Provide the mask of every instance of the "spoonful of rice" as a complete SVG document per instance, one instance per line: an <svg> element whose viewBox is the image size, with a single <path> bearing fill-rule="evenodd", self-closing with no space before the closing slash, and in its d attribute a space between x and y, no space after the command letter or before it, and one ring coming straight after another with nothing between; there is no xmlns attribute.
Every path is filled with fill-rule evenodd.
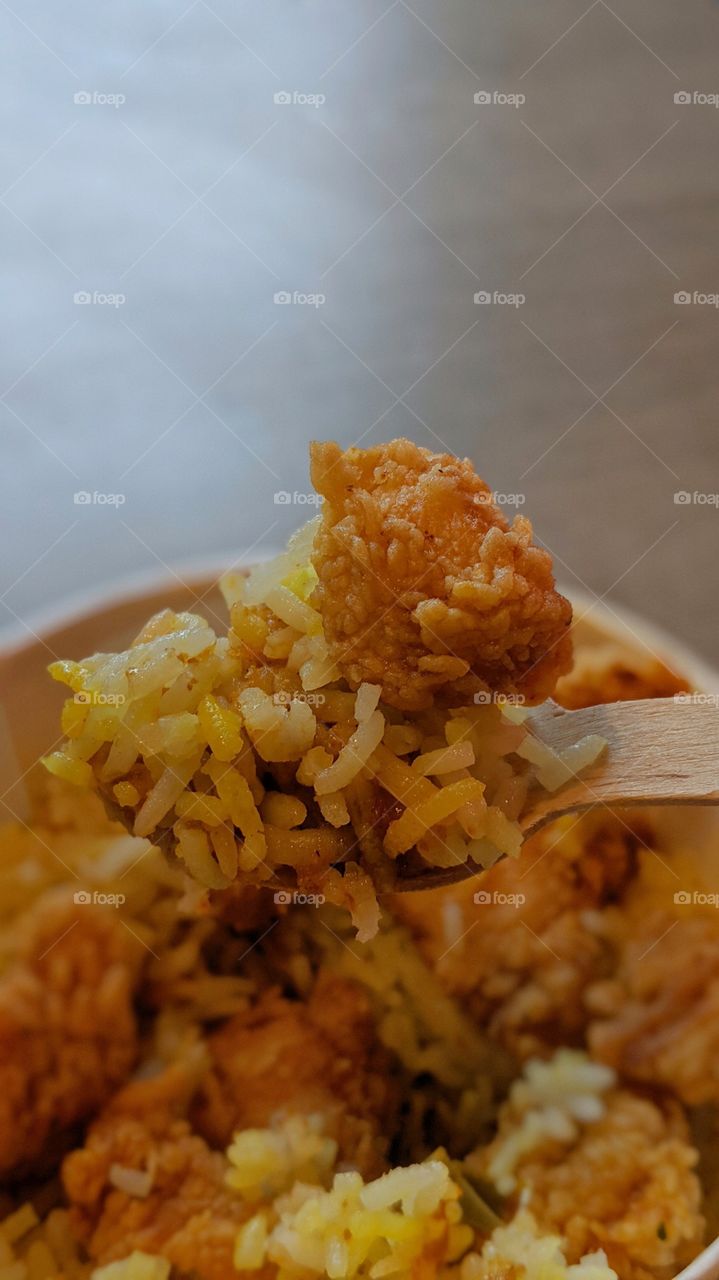
<svg viewBox="0 0 719 1280"><path fill-rule="evenodd" d="M549 701L558 678L571 668L571 605L556 591L549 554L533 543L530 522L520 515L510 525L469 463L398 440L365 450L322 444L311 447L312 482L323 499L322 514L298 532L277 559L222 580L231 626L220 636L201 615L164 611L151 619L127 652L53 663L50 674L73 690L63 710L64 744L44 760L48 770L78 785L93 786L130 831L162 845L211 894L258 884L279 889L282 900L314 895L349 908L361 939L373 936L379 920L378 893L432 887L475 874L504 855L517 856L525 836L557 815L601 804L715 802L719 797L719 724L715 708L670 702L626 703L567 713Z"/></svg>

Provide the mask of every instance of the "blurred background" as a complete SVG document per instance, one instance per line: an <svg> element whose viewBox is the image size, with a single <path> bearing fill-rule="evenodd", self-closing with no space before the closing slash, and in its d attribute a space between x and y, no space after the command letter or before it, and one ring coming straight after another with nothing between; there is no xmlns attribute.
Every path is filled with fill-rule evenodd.
<svg viewBox="0 0 719 1280"><path fill-rule="evenodd" d="M554 553L561 582L615 607L628 603L713 657L719 612L716 576L719 487L717 411L719 112L719 6L709 0L542 0L270 0L160 0L100 6L87 0L0 0L5 132L0 157L0 248L4 286L0 351L1 505L0 626L23 635L77 592L112 588L129 574L187 573L189 561L251 559L277 546L308 514L307 442L314 436L368 444L403 433L432 448L470 455L511 513L531 512L538 537Z"/></svg>

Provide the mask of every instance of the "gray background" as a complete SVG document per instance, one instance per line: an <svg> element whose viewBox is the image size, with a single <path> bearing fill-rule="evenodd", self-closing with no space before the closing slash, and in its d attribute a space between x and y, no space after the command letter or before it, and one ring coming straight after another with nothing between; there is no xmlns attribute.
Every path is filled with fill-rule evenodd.
<svg viewBox="0 0 719 1280"><path fill-rule="evenodd" d="M306 446L311 436L370 442L405 433L432 447L470 454L496 491L521 495L566 584L643 611L713 656L719 604L715 588L719 511L707 500L676 505L674 492L719 493L716 368L719 310L674 302L675 291L719 291L717 243L719 112L710 105L674 103L676 92L719 92L719 5L703 1L432 0L213 0L98 3L0 0L4 129L0 160L0 243L4 279L0 357L1 493L0 625L28 634L39 614L81 589L112 586L128 573L215 555L243 558L277 545L307 513L306 504L276 504L276 492L307 493ZM474 304L475 291L524 293L524 305ZM280 290L325 294L322 306L274 303ZM74 503L77 491L124 496L123 505ZM526 95L524 104L474 103L475 92ZM322 105L274 103L278 92L325 96ZM81 292L125 295L121 305L73 300ZM97 95L125 95L116 107Z"/></svg>

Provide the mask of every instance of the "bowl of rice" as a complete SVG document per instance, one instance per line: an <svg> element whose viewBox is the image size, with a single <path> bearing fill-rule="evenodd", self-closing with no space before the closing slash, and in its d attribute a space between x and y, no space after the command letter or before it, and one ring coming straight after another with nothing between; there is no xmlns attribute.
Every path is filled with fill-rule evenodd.
<svg viewBox="0 0 719 1280"><path fill-rule="evenodd" d="M90 652L121 652L158 610L195 614L217 629L228 615L213 566L166 581L147 581L37 624L36 635L3 651L3 826L0 835L0 1280L175 1280L445 1277L461 1280L633 1280L637 1278L708 1280L719 1272L719 1174L715 1157L719 1096L719 919L714 853L719 826L711 810L594 812L555 823L469 882L419 895L383 895L377 926L363 943L343 910L307 885L292 892L256 886L213 910L189 868L108 817L101 804L37 765L58 747L62 691L45 677L46 666ZM719 676L644 621L574 598L576 663L558 686L557 699L570 708L619 698L713 696Z"/></svg>

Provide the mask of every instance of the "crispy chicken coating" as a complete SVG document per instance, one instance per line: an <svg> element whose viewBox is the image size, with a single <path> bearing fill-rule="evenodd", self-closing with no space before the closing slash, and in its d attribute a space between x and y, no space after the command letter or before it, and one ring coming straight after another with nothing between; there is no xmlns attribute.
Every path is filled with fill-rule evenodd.
<svg viewBox="0 0 719 1280"><path fill-rule="evenodd" d="M616 944L618 959L612 978L592 984L587 993L587 1004L593 1016L588 1038L593 1054L630 1080L669 1088L688 1104L719 1103L719 922L715 908L700 910L691 906L653 907L640 899L608 922L608 933Z"/></svg>
<svg viewBox="0 0 719 1280"><path fill-rule="evenodd" d="M213 1152L178 1114L185 1108L192 1081L179 1070L172 1067L155 1080L135 1083L124 1089L91 1128L84 1148L72 1153L64 1162L63 1179L70 1204L72 1226L95 1263L102 1265L125 1257L134 1250L163 1255L183 1274L194 1274L202 1280L225 1280L236 1273L231 1262L237 1230L253 1211L224 1185L227 1161L221 1152ZM131 1170L147 1174L149 1189L142 1195L128 1193L116 1184L123 1180L119 1171Z"/></svg>
<svg viewBox="0 0 719 1280"><path fill-rule="evenodd" d="M344 451L334 442L311 445L311 474L314 487L325 499L322 522L314 544L313 562L319 578L313 600L323 616L325 634L334 662L353 688L365 681L382 684L384 701L405 711L430 706L436 693L468 695L486 689L522 694L531 703L547 698L571 661L571 605L555 589L550 555L532 543L532 527L525 517L517 516L511 526L493 503L490 489L474 472L469 461L427 451L402 438L382 446Z"/></svg>
<svg viewBox="0 0 719 1280"><path fill-rule="evenodd" d="M393 1084L390 1057L377 1043L368 1001L357 985L333 976L321 975L307 1004L289 1001L268 990L251 1012L236 1015L208 1038L206 1061L173 1065L155 1078L135 1081L119 1092L91 1128L85 1146L65 1159L62 1177L71 1206L73 1226L95 1262L103 1264L125 1256L134 1249L165 1255L183 1273L193 1273L205 1280L224 1280L232 1273L232 1252L238 1228L254 1211L224 1185L227 1162L222 1151L237 1130L267 1127L279 1113L322 1115L325 1132L339 1143L338 1159L372 1178L386 1169L386 1145L397 1124L398 1086ZM148 1176L145 1194L131 1194L120 1185L128 1170Z"/></svg>
<svg viewBox="0 0 719 1280"><path fill-rule="evenodd" d="M73 903L64 892L41 898L19 930L20 940L16 959L0 980L0 1178L7 1179L43 1169L58 1156L74 1125L92 1115L128 1076L136 1059L138 1043L133 997L139 976L141 948L111 909Z"/></svg>
<svg viewBox="0 0 719 1280"><path fill-rule="evenodd" d="M574 1144L549 1140L520 1159L515 1173L528 1207L542 1228L564 1236L568 1261L577 1262L582 1255L603 1248L611 1266L623 1280L647 1280L666 1269L670 1275L688 1262L701 1248L705 1223L700 1212L701 1188L695 1169L698 1154L689 1141L687 1124L677 1103L658 1104L625 1090L616 1090L608 1096L604 1117L584 1127ZM503 1142L511 1122L500 1116L499 1135L479 1156L470 1158L482 1169L497 1143Z"/></svg>
<svg viewBox="0 0 719 1280"><path fill-rule="evenodd" d="M368 998L358 985L324 972L319 978L307 1003L290 1001L273 991L266 992L252 1010L237 1014L208 1039L212 1069L201 1085L193 1114L194 1125L213 1146L226 1147L236 1129L267 1126L276 1113L320 1114L324 1121L324 1132L338 1141L340 1162L358 1169L368 1179L379 1175L386 1167L387 1148L396 1123L400 1098L398 1081L389 1053L379 1044Z"/></svg>
<svg viewBox="0 0 719 1280"><path fill-rule="evenodd" d="M582 1045L589 1017L584 998L588 983L612 972L612 949L591 925L592 915L620 899L637 874L641 829L633 830L606 812L577 821L570 818L549 826L526 842L518 859L505 859L477 878L446 889L394 898L392 911L412 929L423 955L450 994L461 999L475 1020L505 1047L522 1059L561 1044Z"/></svg>

